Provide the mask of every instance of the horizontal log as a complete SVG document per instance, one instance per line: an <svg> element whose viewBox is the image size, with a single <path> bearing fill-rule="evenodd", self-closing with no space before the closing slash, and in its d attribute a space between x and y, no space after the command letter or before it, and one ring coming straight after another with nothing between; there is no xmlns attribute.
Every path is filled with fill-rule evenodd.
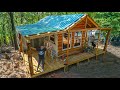
<svg viewBox="0 0 120 90"><path fill-rule="evenodd" d="M69 49L69 53L72 52L76 51L80 51L84 50L80 47L76 48ZM58 51L58 55L61 55L65 53L66 55L66 50L62 51Z"/></svg>

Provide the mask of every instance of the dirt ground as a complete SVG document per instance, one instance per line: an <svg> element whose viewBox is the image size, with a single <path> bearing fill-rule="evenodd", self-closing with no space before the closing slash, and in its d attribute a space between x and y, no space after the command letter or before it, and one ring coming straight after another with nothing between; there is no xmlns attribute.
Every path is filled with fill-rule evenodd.
<svg viewBox="0 0 120 90"><path fill-rule="evenodd" d="M20 51L15 50L11 47L4 47L2 51L0 53L0 78L29 78L30 76L27 71L26 66L24 65L22 57L20 53L18 52ZM6 54L2 52L4 51L8 52ZM4 56L8 55L7 56L7 57Z"/></svg>
<svg viewBox="0 0 120 90"><path fill-rule="evenodd" d="M116 47L111 45L109 45L107 49L107 52L105 57L103 61L103 55L100 55L98 58L98 62L96 62L95 58L91 58L90 61L91 62L83 61L85 62L80 62L79 66L78 68L76 64L69 67L69 71L67 72L63 72L63 69L56 71L53 72L43 76L39 77L40 78L120 78L120 47Z"/></svg>

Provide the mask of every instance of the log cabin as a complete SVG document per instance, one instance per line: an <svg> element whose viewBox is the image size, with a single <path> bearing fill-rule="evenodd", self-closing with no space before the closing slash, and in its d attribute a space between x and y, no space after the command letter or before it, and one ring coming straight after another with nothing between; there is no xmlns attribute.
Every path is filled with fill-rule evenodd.
<svg viewBox="0 0 120 90"><path fill-rule="evenodd" d="M108 40L110 34L111 28L101 28L91 17L86 14L71 14L69 15L54 15L48 16L33 24L30 24L18 26L16 27L18 39L18 44L20 52L23 52L28 51L27 53L28 55L29 67L31 71L30 71L32 76L33 72L32 58L31 60L30 57L32 57L31 51L32 53L33 49L33 48L37 48L42 45L46 46L48 55L52 57L57 57L57 60L59 57L63 57L61 56L66 55L66 64L69 64L69 59L67 58L71 55L77 54L79 53L83 53L86 46L90 46L91 45L90 41L90 37L94 35L95 37L96 43L96 45L99 40L100 36L100 32L104 30L108 31L107 33L105 46L103 51L106 51Z"/></svg>

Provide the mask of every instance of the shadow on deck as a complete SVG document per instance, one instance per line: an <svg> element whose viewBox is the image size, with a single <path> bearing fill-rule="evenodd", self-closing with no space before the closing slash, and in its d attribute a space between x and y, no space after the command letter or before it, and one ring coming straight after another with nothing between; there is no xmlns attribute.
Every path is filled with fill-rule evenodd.
<svg viewBox="0 0 120 90"><path fill-rule="evenodd" d="M38 53L37 52L33 52L32 57L33 64L34 74L32 77L32 78L42 75L46 74L51 72L65 67L67 65L64 65L64 61L62 60L57 59L59 60L53 60L50 58L51 57L47 55L45 59L44 72L39 72L41 71L38 72L36 71L38 63L37 60L38 62ZM87 60L88 60L89 62L90 58L97 56L95 55L95 51L94 51L90 53L79 53L74 55L70 55L68 61L69 59L69 63L68 66L74 64L78 63L82 61ZM25 54L24 55L25 64L28 66L28 56L29 55ZM101 49L98 49L98 51L97 55L100 55L104 53L105 52ZM38 69L41 70L41 67ZM28 69L29 71L29 66Z"/></svg>

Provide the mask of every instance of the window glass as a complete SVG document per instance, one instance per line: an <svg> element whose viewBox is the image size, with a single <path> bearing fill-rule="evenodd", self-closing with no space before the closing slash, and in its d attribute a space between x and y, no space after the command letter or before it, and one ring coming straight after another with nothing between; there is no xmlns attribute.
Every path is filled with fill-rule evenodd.
<svg viewBox="0 0 120 90"><path fill-rule="evenodd" d="M63 49L66 49L68 44L68 33L63 33ZM71 33L70 35L69 44L69 49L71 46Z"/></svg>
<svg viewBox="0 0 120 90"><path fill-rule="evenodd" d="M75 32L74 43L74 47L82 45L81 44L82 36L82 32Z"/></svg>

